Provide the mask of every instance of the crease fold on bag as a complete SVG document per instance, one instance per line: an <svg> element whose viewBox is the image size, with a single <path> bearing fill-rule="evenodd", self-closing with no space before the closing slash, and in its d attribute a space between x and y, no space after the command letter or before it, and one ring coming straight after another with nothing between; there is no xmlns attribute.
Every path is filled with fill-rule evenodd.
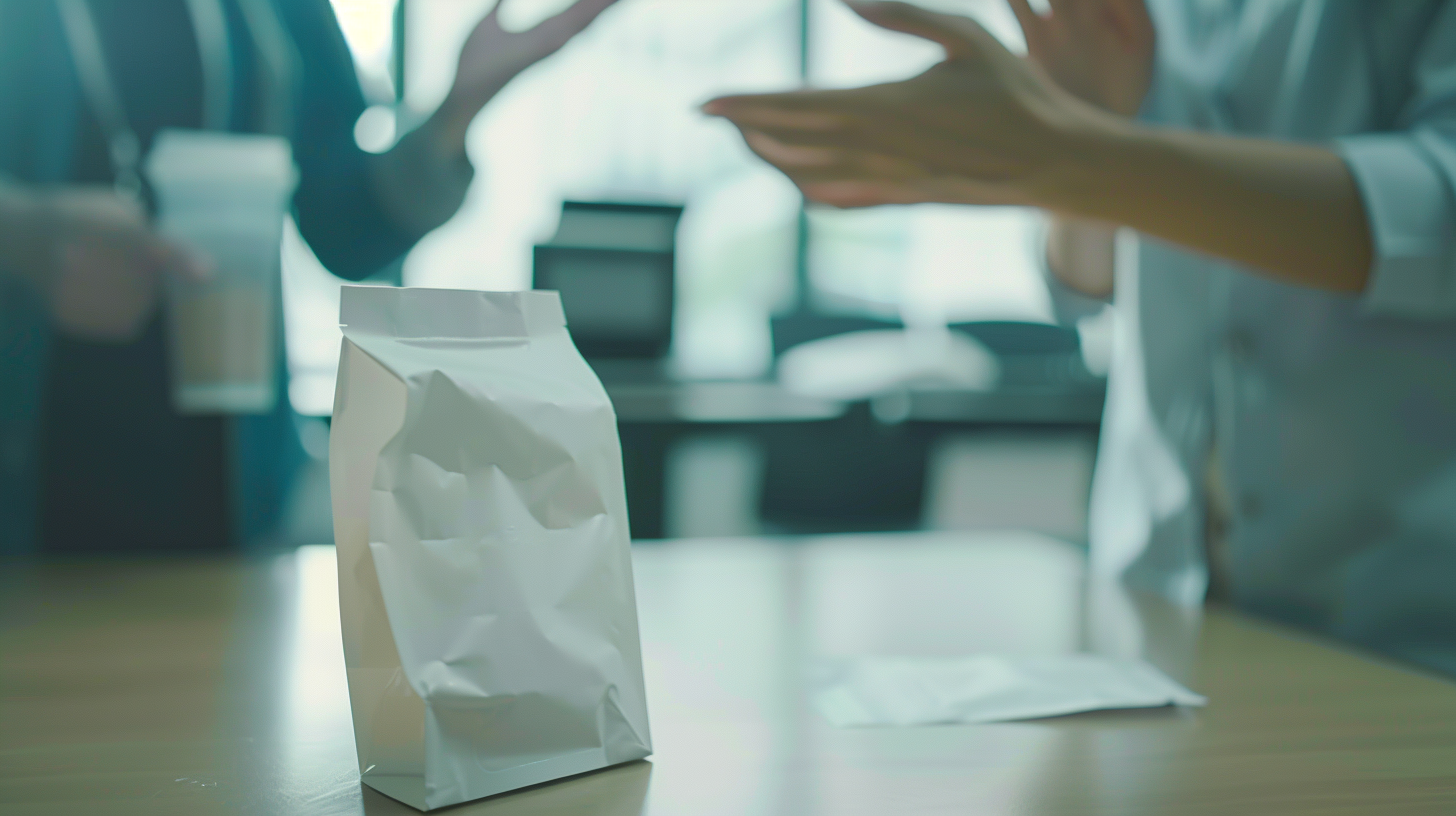
<svg viewBox="0 0 1456 816"><path fill-rule="evenodd" d="M382 793L422 810L439 808L644 758L651 754L619 444L614 413L605 391L571 342L556 293L509 293L345 287L341 313L344 335L330 456L346 659L362 781Z"/></svg>

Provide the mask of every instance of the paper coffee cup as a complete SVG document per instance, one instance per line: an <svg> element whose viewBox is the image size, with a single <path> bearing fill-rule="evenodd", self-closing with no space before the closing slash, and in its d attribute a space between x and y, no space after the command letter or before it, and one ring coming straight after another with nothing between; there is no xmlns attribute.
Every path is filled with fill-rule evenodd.
<svg viewBox="0 0 1456 816"><path fill-rule="evenodd" d="M193 252L210 270L206 280L171 280L168 285L169 336L173 399L175 409L184 414L251 414L271 412L278 401L277 376L280 288L280 251L284 218L297 178L288 141L273 136L170 130L158 135L145 168L158 202L158 231Z"/></svg>

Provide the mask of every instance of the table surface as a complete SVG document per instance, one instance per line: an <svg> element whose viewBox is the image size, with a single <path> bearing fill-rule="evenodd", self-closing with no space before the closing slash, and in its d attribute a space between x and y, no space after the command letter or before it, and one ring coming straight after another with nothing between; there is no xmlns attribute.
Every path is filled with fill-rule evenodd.
<svg viewBox="0 0 1456 816"><path fill-rule="evenodd" d="M822 539L678 542L638 545L635 555L655 755L654 759L464 806L451 814L1047 814L1355 814L1456 813L1456 685L1219 610L1199 617L1085 586L1081 556L1071 549L1034 535L921 535ZM319 547L264 561L159 561L0 566L0 812L13 816L36 814L400 814L414 811L359 786L339 640L333 550ZM1208 709L1106 713L1015 724L836 730L811 710L806 672L816 658L857 655L1048 654L1090 649L1115 654L1142 654L1211 699Z"/></svg>
<svg viewBox="0 0 1456 816"><path fill-rule="evenodd" d="M787 424L833 420L844 416L852 402L807 397L788 390L773 381L677 382L621 382L604 380L621 422L640 424L727 425ZM1046 383L1004 383L988 390L947 387L918 387L894 390L870 399L875 414L885 420L970 424L1098 424L1105 402L1105 382L1094 379L1077 380L1048 378Z"/></svg>
<svg viewBox="0 0 1456 816"><path fill-rule="evenodd" d="M620 421L631 423L713 425L792 423L833 420L843 416L848 409L847 403L798 395L771 381L680 382L629 383L606 381L605 385Z"/></svg>

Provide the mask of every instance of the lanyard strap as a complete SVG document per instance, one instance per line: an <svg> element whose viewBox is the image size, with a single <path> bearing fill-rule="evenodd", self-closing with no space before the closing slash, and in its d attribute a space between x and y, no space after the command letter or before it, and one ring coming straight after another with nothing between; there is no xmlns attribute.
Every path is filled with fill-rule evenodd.
<svg viewBox="0 0 1456 816"><path fill-rule="evenodd" d="M106 137L110 161L113 167L116 191L140 201L143 188L140 173L140 141L130 122L112 75L107 65L98 27L91 9L86 0L56 0L72 57L82 89Z"/></svg>
<svg viewBox="0 0 1456 816"><path fill-rule="evenodd" d="M293 39L279 17L272 0L237 0L257 56L260 96L258 128L260 133L289 137L293 135L294 115L294 87L301 60Z"/></svg>
<svg viewBox="0 0 1456 816"><path fill-rule="evenodd" d="M108 64L97 21L88 0L55 0L58 8L82 90L106 137L117 191L140 200L142 192L140 140L127 115L125 105ZM243 20L256 49L262 99L262 131L282 135L291 131L293 69L296 59L290 39L269 0L239 0ZM200 54L203 80L203 128L221 131L228 130L233 106L234 78L226 15L221 0L185 0Z"/></svg>
<svg viewBox="0 0 1456 816"><path fill-rule="evenodd" d="M203 86L203 129L218 131L226 131L231 119L234 79L233 75L231 45L228 33L226 15L220 0L185 0L193 27L201 63Z"/></svg>

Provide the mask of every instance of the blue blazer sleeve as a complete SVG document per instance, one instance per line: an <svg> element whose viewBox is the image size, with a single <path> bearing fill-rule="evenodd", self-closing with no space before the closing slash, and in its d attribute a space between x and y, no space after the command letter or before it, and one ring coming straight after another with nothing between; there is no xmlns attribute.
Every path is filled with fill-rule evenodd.
<svg viewBox="0 0 1456 816"><path fill-rule="evenodd" d="M355 143L354 128L366 105L348 46L328 0L273 0L280 19L293 38L299 57L295 80L296 109L293 151L302 176L295 199L296 219L301 232L321 262L335 274L355 281L374 273L401 257L422 237L403 230L384 212L370 177L367 154Z"/></svg>

